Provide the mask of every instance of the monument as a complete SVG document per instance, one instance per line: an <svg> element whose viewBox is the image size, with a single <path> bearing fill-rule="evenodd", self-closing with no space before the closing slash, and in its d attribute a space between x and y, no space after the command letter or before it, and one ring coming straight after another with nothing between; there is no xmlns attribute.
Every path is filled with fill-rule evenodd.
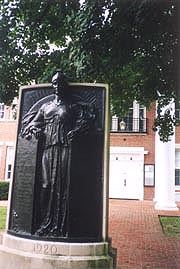
<svg viewBox="0 0 180 269"><path fill-rule="evenodd" d="M34 269L42 268L46 269L57 268L89 268L106 269L113 268L113 259L111 255L111 247L109 242L107 229L108 217L108 139L109 135L108 126L108 111L109 101L107 84L68 83L62 71L58 71L52 78L52 84L43 84L31 86L22 86L20 93L20 103L14 172L9 205L9 216L7 224L7 230L3 238L3 243L0 247L0 268L8 269L23 268Z"/></svg>

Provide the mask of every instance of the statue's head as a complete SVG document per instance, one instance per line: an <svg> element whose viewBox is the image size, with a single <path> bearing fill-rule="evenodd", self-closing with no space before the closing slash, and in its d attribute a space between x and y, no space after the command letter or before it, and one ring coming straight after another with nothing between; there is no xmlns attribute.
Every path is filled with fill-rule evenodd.
<svg viewBox="0 0 180 269"><path fill-rule="evenodd" d="M62 71L57 71L57 72L52 78L52 85L55 90L55 94L57 95L61 95L63 91L64 91L67 86L67 83L66 78Z"/></svg>

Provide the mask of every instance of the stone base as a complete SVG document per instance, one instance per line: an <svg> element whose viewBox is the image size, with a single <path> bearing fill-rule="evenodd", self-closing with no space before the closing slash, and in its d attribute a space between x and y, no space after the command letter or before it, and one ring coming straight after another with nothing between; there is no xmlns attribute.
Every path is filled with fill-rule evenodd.
<svg viewBox="0 0 180 269"><path fill-rule="evenodd" d="M78 269L95 269L113 269L113 258L109 256L110 251L109 250L110 248L108 242L86 243L71 243L43 241L32 240L18 237L6 234L3 234L3 241L1 246L0 244L0 268L7 269L49 269L73 269L71 268Z"/></svg>
<svg viewBox="0 0 180 269"><path fill-rule="evenodd" d="M169 204L165 203L162 203L156 202L154 207L155 207L156 210L160 210L171 211L178 211L179 209L176 204L177 203L167 203Z"/></svg>

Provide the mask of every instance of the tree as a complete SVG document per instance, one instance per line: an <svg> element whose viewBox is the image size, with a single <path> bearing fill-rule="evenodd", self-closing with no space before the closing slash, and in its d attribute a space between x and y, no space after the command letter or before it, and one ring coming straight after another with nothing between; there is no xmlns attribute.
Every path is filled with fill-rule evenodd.
<svg viewBox="0 0 180 269"><path fill-rule="evenodd" d="M135 99L148 107L152 101L159 100L160 106L167 104L172 97L178 97L179 88L177 71L179 62L178 45L178 0L85 0L82 4L77 0L28 0L0 0L0 89L0 101L9 102L17 93L19 84L26 84L33 80L40 82L49 82L54 70L61 68L71 80L104 82L110 84L112 108L114 113L124 115ZM173 122L169 122L163 138L167 139ZM49 44L55 44L57 49L51 50Z"/></svg>

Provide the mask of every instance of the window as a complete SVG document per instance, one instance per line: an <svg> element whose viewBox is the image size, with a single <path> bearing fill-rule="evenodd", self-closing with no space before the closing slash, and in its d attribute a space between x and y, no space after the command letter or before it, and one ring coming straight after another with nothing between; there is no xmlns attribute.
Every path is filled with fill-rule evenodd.
<svg viewBox="0 0 180 269"><path fill-rule="evenodd" d="M10 147L7 147L7 151L6 164L6 175L5 179L8 180L10 180L12 177L13 159L14 161L14 149L11 145Z"/></svg>
<svg viewBox="0 0 180 269"><path fill-rule="evenodd" d="M0 103L0 119L4 119L5 117L5 105L2 103Z"/></svg>
<svg viewBox="0 0 180 269"><path fill-rule="evenodd" d="M176 109L175 111L175 115L177 120L180 120L180 109Z"/></svg>
<svg viewBox="0 0 180 269"><path fill-rule="evenodd" d="M111 127L111 131L128 132L138 132L142 133L146 132L146 108L138 103L139 102L135 101L134 100L133 105L130 109L129 107L129 112L127 116L123 118L122 118L115 116L112 117Z"/></svg>
<svg viewBox="0 0 180 269"><path fill-rule="evenodd" d="M144 167L144 186L154 186L155 184L155 175L154 177L155 172L155 168L154 164L145 164Z"/></svg>
<svg viewBox="0 0 180 269"><path fill-rule="evenodd" d="M175 184L176 186L180 186L180 149L177 149L175 152Z"/></svg>
<svg viewBox="0 0 180 269"><path fill-rule="evenodd" d="M135 101L133 102L133 106L130 110L127 117L124 119L126 123L126 129L133 132L145 132L146 130L146 111L145 107L137 103L139 102Z"/></svg>
<svg viewBox="0 0 180 269"><path fill-rule="evenodd" d="M10 119L12 120L16 120L17 116L18 101L17 97L15 97L11 105L10 114Z"/></svg>

